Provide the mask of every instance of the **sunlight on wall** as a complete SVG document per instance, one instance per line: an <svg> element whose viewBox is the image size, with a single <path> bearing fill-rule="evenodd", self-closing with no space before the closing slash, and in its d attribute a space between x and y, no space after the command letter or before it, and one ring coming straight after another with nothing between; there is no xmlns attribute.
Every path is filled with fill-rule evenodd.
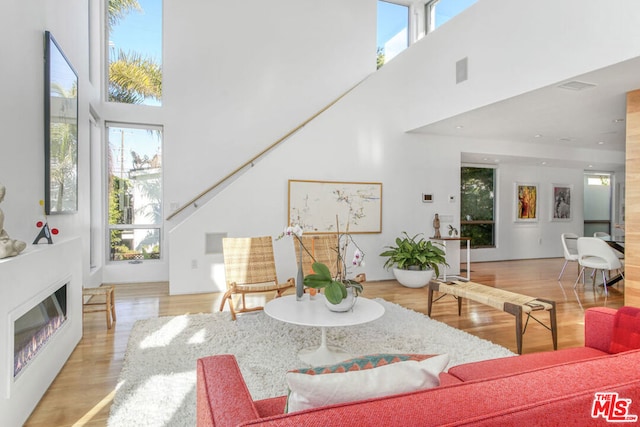
<svg viewBox="0 0 640 427"><path fill-rule="evenodd" d="M225 277L224 262L219 263L213 263L211 266L211 272L210 277L213 282L215 286L215 289L212 289L212 292L222 292L226 291L226 282Z"/></svg>
<svg viewBox="0 0 640 427"><path fill-rule="evenodd" d="M357 157L361 159L361 163L370 165L373 167L378 167L383 164L384 148L383 150L384 144L379 135L373 135L364 130L360 130L357 140Z"/></svg>

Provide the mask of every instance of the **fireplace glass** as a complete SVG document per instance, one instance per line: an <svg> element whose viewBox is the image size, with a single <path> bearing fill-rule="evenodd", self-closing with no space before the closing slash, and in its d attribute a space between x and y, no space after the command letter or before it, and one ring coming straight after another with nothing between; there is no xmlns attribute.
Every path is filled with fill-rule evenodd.
<svg viewBox="0 0 640 427"><path fill-rule="evenodd" d="M20 373L37 354L67 319L67 283L17 319L14 323L14 378L18 376Z"/></svg>

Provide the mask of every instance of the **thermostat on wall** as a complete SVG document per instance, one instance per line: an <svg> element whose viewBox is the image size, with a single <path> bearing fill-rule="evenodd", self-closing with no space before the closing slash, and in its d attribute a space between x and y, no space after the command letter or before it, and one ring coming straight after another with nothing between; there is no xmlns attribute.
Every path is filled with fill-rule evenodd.
<svg viewBox="0 0 640 427"><path fill-rule="evenodd" d="M422 196L422 202L427 203L433 202L433 195L431 194L427 194L423 193Z"/></svg>

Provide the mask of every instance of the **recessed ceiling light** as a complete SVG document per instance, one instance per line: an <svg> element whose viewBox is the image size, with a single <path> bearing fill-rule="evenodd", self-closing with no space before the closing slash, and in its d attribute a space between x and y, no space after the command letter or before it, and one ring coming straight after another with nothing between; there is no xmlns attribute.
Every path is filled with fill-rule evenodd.
<svg viewBox="0 0 640 427"><path fill-rule="evenodd" d="M593 168L593 165L588 165L588 168Z"/></svg>
<svg viewBox="0 0 640 427"><path fill-rule="evenodd" d="M606 143L603 141L598 141L597 145L598 144L599 145L603 145Z"/></svg>
<svg viewBox="0 0 640 427"><path fill-rule="evenodd" d="M574 140L573 138L569 137L564 137L559 139L560 142L570 142Z"/></svg>
<svg viewBox="0 0 640 427"><path fill-rule="evenodd" d="M540 138L544 135L540 134L536 134L535 136L534 134L534 138Z"/></svg>
<svg viewBox="0 0 640 427"><path fill-rule="evenodd" d="M454 127L457 129L462 129L465 127L461 125L458 125Z"/></svg>
<svg viewBox="0 0 640 427"><path fill-rule="evenodd" d="M623 118L620 118L612 120L613 123L620 123L625 121L625 119Z"/></svg>
<svg viewBox="0 0 640 427"><path fill-rule="evenodd" d="M542 161L541 164L542 165L547 165L547 162L546 161Z"/></svg>

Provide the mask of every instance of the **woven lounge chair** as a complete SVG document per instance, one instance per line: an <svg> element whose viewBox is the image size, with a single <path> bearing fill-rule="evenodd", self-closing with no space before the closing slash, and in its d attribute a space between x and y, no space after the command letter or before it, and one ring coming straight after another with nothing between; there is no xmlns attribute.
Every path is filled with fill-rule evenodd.
<svg viewBox="0 0 640 427"><path fill-rule="evenodd" d="M313 257L318 262L325 264L329 269L333 277L337 277L342 268L342 263L338 261L338 235L334 233L332 234L306 235L301 236L302 243L309 252L302 250L302 262L303 270L305 275L314 273L312 269ZM292 239L294 243L294 247L296 255L296 262L300 264L300 243L298 239ZM356 282L366 282L366 275L362 273L353 278Z"/></svg>
<svg viewBox="0 0 640 427"><path fill-rule="evenodd" d="M295 282L293 278L288 279L286 283L278 283L275 265L272 240L270 236L264 237L236 238L223 238L223 250L227 290L223 297L220 307L220 311L224 310L224 305L228 300L232 318L236 320L236 313L250 312L262 310L264 306L246 307L245 294L276 292L276 297L280 297L287 289L295 287ZM240 294L243 308L238 309L234 306L233 297Z"/></svg>

